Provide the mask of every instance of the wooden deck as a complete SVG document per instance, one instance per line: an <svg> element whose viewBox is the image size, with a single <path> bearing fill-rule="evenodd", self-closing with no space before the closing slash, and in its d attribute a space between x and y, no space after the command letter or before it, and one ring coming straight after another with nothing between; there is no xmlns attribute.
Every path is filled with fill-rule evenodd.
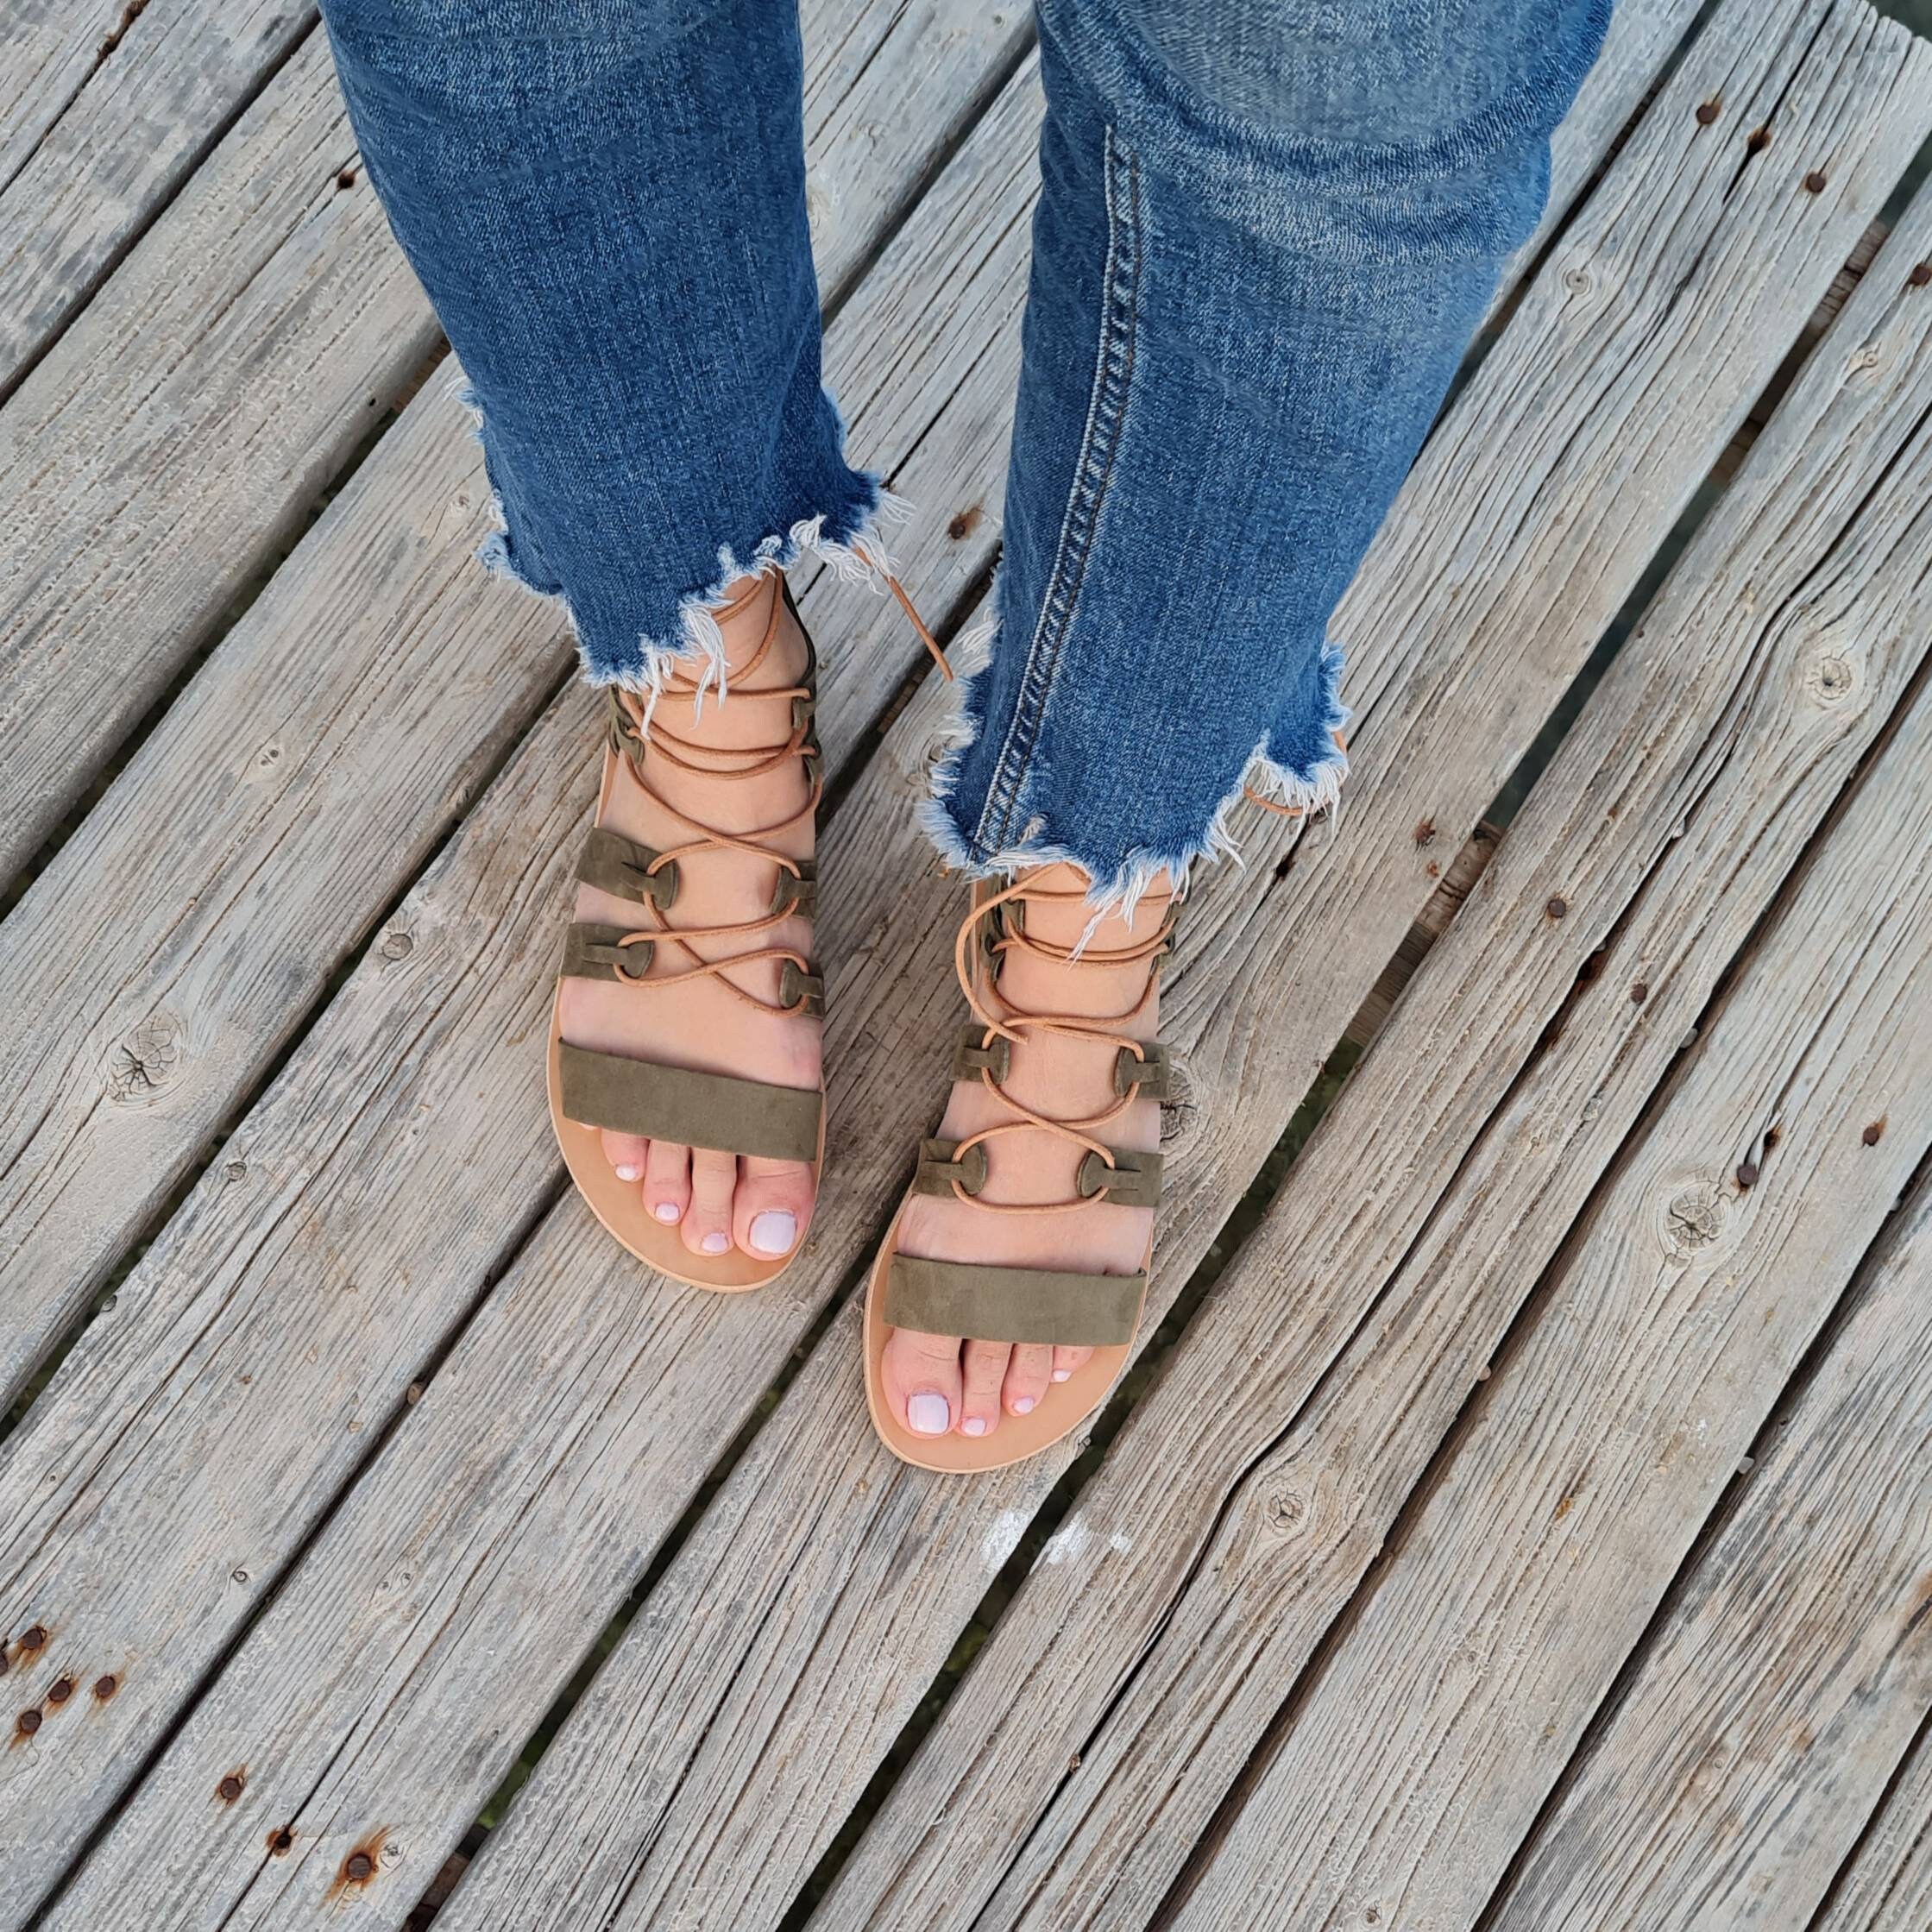
<svg viewBox="0 0 1932 1932"><path fill-rule="evenodd" d="M362 176L313 15L247 0L25 0L0 60L0 1932L403 1927L450 1932L1233 1932L1927 1931L1932 1913L1932 192L1892 194L1932 129L1932 48L1847 0L1621 1L1608 50L1559 141L1550 213L1343 609L1356 767L1340 825L1246 824L1247 864L1202 875L1166 1015L1183 1082L1142 1359L1092 1439L972 1484L901 1467L865 1422L853 1290L941 1092L955 901L911 821L938 694L888 604L827 574L799 586L826 667L832 1158L808 1262L767 1296L715 1299L639 1275L563 1184L538 1073L557 928L594 781L595 712L552 614L472 566L488 499L435 327ZM995 557L1041 106L1025 9L950 0L806 0L812 194L834 381L860 453L922 508L900 544L907 577L947 635L972 619Z"/></svg>

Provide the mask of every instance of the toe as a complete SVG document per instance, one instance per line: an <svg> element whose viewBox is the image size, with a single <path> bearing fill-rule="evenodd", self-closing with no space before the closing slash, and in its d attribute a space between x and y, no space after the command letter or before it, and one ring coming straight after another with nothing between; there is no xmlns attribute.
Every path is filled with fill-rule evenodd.
<svg viewBox="0 0 1932 1932"><path fill-rule="evenodd" d="M1053 1356L1052 1348L1044 1345L1025 1344L1014 1347L1004 1381L1003 1399L1005 1408L1014 1416L1023 1416L1032 1412L1048 1388Z"/></svg>
<svg viewBox="0 0 1932 1932"><path fill-rule="evenodd" d="M642 1181L645 1171L648 1142L641 1137L604 1130L600 1132L604 1155L620 1180L633 1182Z"/></svg>
<svg viewBox="0 0 1932 1932"><path fill-rule="evenodd" d="M737 1156L702 1148L692 1149L690 1167L691 1197L680 1228L685 1246L693 1252L713 1257L727 1253L732 1245L731 1230L733 1198L737 1175Z"/></svg>
<svg viewBox="0 0 1932 1932"><path fill-rule="evenodd" d="M942 1337L901 1329L894 1331L886 1341L882 1364L882 1381L889 1408L897 1421L915 1435L935 1437L947 1433L961 1411L960 1344L956 1337Z"/></svg>
<svg viewBox="0 0 1932 1932"><path fill-rule="evenodd" d="M811 1211L813 1186L811 1167L804 1163L744 1156L732 1208L733 1233L738 1247L758 1260L772 1260L791 1254L803 1236Z"/></svg>
<svg viewBox="0 0 1932 1932"><path fill-rule="evenodd" d="M1010 1344L975 1340L966 1343L963 1353L963 1399L959 1432L969 1437L984 1437L997 1426L1002 1390L1011 1351Z"/></svg>
<svg viewBox="0 0 1932 1932"><path fill-rule="evenodd" d="M1092 1357L1093 1351L1091 1348L1055 1347L1053 1351L1052 1381L1065 1382Z"/></svg>
<svg viewBox="0 0 1932 1932"><path fill-rule="evenodd" d="M644 1174L643 1196L647 1210L660 1222L675 1224L683 1218L690 1199L690 1151L683 1144L654 1140L649 1143Z"/></svg>

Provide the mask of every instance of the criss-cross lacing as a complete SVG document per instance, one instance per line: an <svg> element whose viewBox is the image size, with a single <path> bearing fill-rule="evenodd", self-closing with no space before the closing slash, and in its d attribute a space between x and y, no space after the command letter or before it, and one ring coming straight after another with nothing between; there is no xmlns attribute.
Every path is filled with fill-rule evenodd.
<svg viewBox="0 0 1932 1932"><path fill-rule="evenodd" d="M1140 1019L1155 995L1160 960L1168 953L1174 924L1172 904L1156 931L1120 947L1067 946L1028 932L1024 911L1027 904L1084 900L1080 890L1042 888L1023 878L979 900L962 923L955 944L955 971L966 1000L983 1032L981 1053L1001 1040L1016 1046L1037 1035L1054 1035L1114 1046L1118 1067L1123 1055L1152 1075L1159 1065L1158 1050L1123 1028ZM1029 1107L1008 1091L991 1063L977 1066L984 1087L1013 1114L955 1142L950 1164L958 1168L974 1150L1004 1136L1037 1130L1085 1150L1082 1169L1092 1174L1093 1188L1067 1200L1035 1203L985 1200L955 1174L950 1180L955 1199L988 1212L1030 1214L1061 1212L1090 1206L1115 1191L1107 1177L1117 1173L1117 1154L1097 1136L1130 1108L1141 1092L1142 1080L1117 1073L1117 1098L1097 1112L1068 1119L1056 1118ZM1016 1008L998 989L997 961L1010 950L1023 950L1060 965L1114 967L1149 962L1148 982L1132 1008L1104 1018L1061 1013L1027 1013ZM983 997L972 966L976 952L984 952L991 967ZM1020 916L1010 922L1005 909L1016 906Z"/></svg>
<svg viewBox="0 0 1932 1932"><path fill-rule="evenodd" d="M719 747L679 734L664 719L671 700L689 697L695 708L702 701L703 675L697 667L673 666L651 708L635 694L614 689L611 695L613 738L639 792L693 837L658 853L644 871L652 879L707 852L736 852L770 862L776 869L772 909L751 920L707 926L673 927L658 897L647 900L652 926L623 933L614 942L620 948L647 946L651 966L658 946L671 947L692 963L679 971L635 974L619 966L621 977L630 985L664 988L714 977L741 1003L785 1017L807 1011L812 997L802 986L792 999L766 1000L734 978L733 969L772 961L802 977L810 970L808 956L789 946L765 946L712 958L694 942L748 939L773 929L797 909L809 862L793 858L768 841L814 817L824 788L813 722L814 692L809 683L764 688L745 685L770 655L777 637L782 601L773 594L769 620L760 643L733 678L733 694L738 699L783 701L790 706L790 729L783 740L741 747ZM809 794L800 809L782 819L741 834L709 824L668 799L645 776L643 758L647 750L670 765L705 778L741 781L759 777L797 757L806 763Z"/></svg>

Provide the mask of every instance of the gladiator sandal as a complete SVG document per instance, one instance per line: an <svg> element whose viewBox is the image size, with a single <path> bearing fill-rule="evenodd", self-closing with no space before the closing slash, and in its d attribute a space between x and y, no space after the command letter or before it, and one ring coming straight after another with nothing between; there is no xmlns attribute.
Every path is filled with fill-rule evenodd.
<svg viewBox="0 0 1932 1932"><path fill-rule="evenodd" d="M734 1248L715 1257L691 1253L673 1224L660 1224L647 1212L638 1182L620 1180L603 1153L600 1129L738 1155L810 1162L816 1187L824 1144L824 1092L770 1084L590 1050L562 1039L562 979L574 977L619 981L646 997L702 978L714 978L747 1007L781 1016L823 1013L823 985L805 953L758 941L795 913L809 919L815 910L816 862L790 857L766 842L815 815L823 789L815 724L816 656L807 633L808 665L799 684L764 689L748 686L777 638L779 599L772 598L771 622L755 653L733 672L732 702L783 708L782 737L744 750L696 745L664 722L677 700L698 697L699 677L676 668L650 714L636 695L612 688L599 809L576 869L578 880L639 903L641 920L634 928L573 922L567 935L551 1032L548 1086L555 1135L576 1185L601 1221L625 1247L658 1270L693 1285L727 1292L758 1287L776 1278L795 1256L765 1262ZM667 764L710 777L752 778L795 757L805 762L809 796L797 813L746 835L721 831L670 804L643 774L646 748ZM727 850L769 859L775 875L771 902L764 915L731 925L677 926L671 918L683 869ZM620 771L691 836L659 852L630 840L602 824ZM749 990L739 972L772 962L780 967L776 1002ZM798 614L781 576L784 606Z"/></svg>
<svg viewBox="0 0 1932 1932"><path fill-rule="evenodd" d="M910 1193L949 1195L987 1214L1080 1214L1105 1201L1153 1209L1160 1198L1161 1155L1109 1145L1105 1130L1139 1098L1167 1098L1172 1078L1166 1048L1123 1031L1147 1010L1175 927L1170 894L1150 894L1147 902L1167 908L1157 930L1122 947L1073 949L1027 932L1026 907L1035 903L1084 899L1084 892L1045 888L1034 872L1010 883L980 882L955 945L955 970L973 1017L957 1039L953 1079L979 1080L1000 1102L1004 1117L958 1142L924 1140ZM865 1371L869 1407L882 1440L905 1461L935 1469L978 1472L1017 1462L1060 1440L1095 1411L1127 1362L1146 1296L1151 1234L1137 1274L1121 1275L925 1260L897 1252L903 1204L872 1270L865 1307ZM889 1334L897 1329L986 1341L1092 1348L1093 1355L1025 1416L1005 1413L988 1437L916 1435L898 1424L885 1402L882 1363ZM1064 964L1116 966L1146 961L1148 983L1134 1007L1110 1018L1020 1011L1000 991L1002 958L1021 949ZM1082 1117L1055 1118L1024 1105L1006 1088L1015 1064L1040 1035L1078 1039L1111 1061L1112 1100ZM1004 1194L994 1149L1004 1143L1009 1158L1023 1157L1029 1193L1065 1171L1064 1195L1040 1201Z"/></svg>

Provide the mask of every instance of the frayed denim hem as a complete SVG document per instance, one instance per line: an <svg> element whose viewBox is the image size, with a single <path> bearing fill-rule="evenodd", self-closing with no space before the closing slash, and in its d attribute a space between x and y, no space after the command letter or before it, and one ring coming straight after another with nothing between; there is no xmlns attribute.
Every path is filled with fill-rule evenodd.
<svg viewBox="0 0 1932 1932"><path fill-rule="evenodd" d="M989 620L960 639L947 654L957 675L953 708L928 747L932 764L929 795L920 809L920 822L948 869L971 878L1006 877L1022 869L1065 862L1079 867L1091 881L1087 902L1095 915L1079 944L1086 945L1102 920L1112 916L1130 918L1144 894L1165 874L1176 897L1184 896L1196 860L1243 859L1230 826L1234 811L1251 794L1307 817L1337 809L1349 759L1338 739L1352 715L1339 696L1344 654L1334 645L1325 646L1321 663L1323 734L1336 748L1298 768L1271 756L1267 737L1251 752L1240 783L1224 798L1199 834L1164 851L1137 846L1117 860L1049 837L1043 820L1036 815L1016 842L990 855L979 850L955 817L953 804L964 753L976 742L983 719L979 686L990 657L996 621Z"/></svg>
<svg viewBox="0 0 1932 1932"><path fill-rule="evenodd" d="M566 590L533 581L512 551L507 507L500 492L491 488L494 527L474 552L477 561L492 575L558 608L570 626L585 681L595 687L616 686L647 697L646 714L675 670L696 670L698 700L714 689L721 699L727 694L726 647L716 614L731 601L727 591L738 580L815 557L845 581L867 584L884 595L893 566L883 532L911 514L911 506L886 488L879 475L847 467L846 476L854 487L849 501L759 536L742 558L729 543L718 546L714 573L705 584L681 594L676 602L674 632L639 635L633 663L614 664L587 645ZM450 390L481 435L484 415L469 382L458 374ZM845 422L833 404L842 449Z"/></svg>

